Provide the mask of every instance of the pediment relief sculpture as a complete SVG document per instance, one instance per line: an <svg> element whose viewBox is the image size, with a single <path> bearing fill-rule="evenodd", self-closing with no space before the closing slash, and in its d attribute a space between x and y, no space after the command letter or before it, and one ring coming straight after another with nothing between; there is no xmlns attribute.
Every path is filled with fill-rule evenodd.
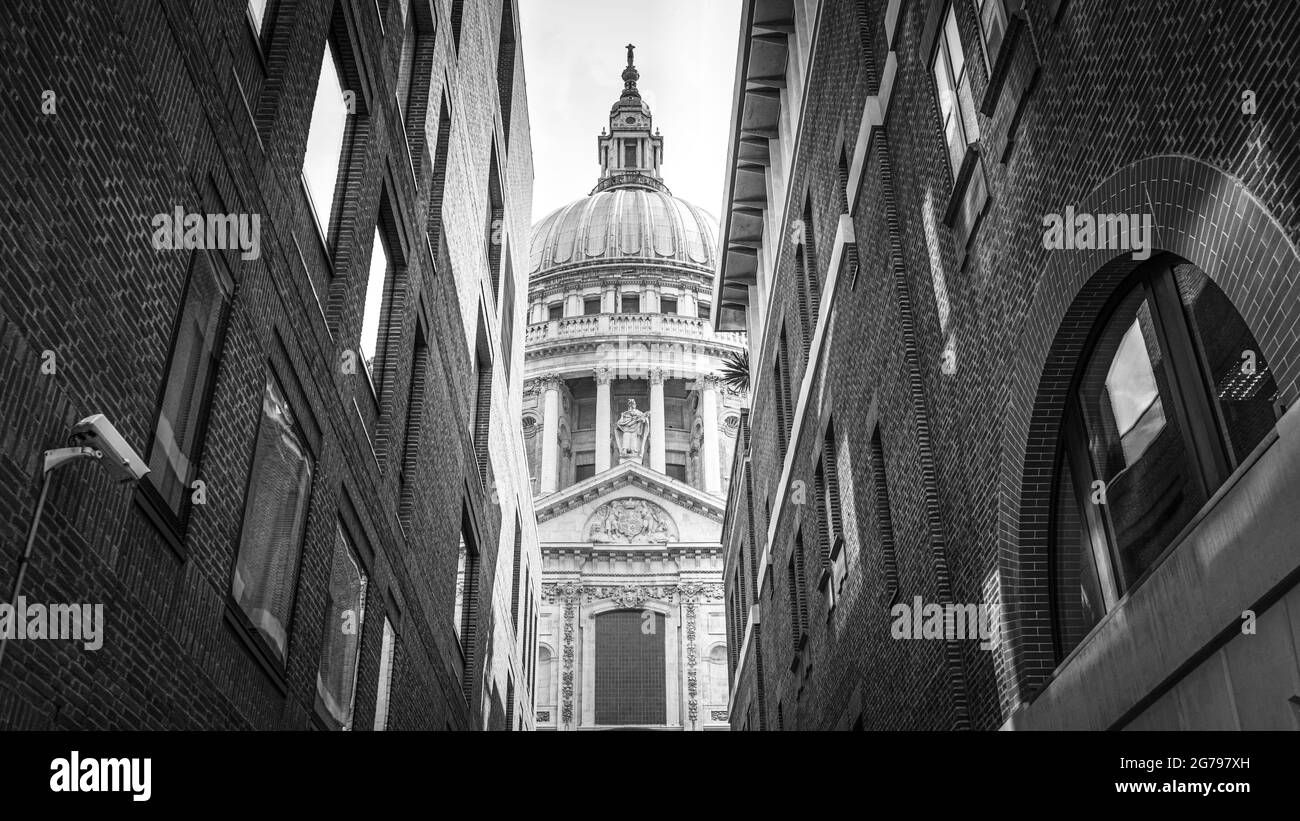
<svg viewBox="0 0 1300 821"><path fill-rule="evenodd" d="M625 498L610 501L600 506L584 526L583 539L598 544L603 543L622 544L663 543L680 540L677 525L664 509L650 501L638 498Z"/></svg>

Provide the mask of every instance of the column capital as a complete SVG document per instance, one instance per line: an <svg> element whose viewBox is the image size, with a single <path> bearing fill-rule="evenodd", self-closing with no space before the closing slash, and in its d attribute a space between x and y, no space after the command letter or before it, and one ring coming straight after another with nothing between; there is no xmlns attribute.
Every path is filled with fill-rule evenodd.
<svg viewBox="0 0 1300 821"><path fill-rule="evenodd" d="M598 385L609 384L611 379L610 369L605 366L599 366L594 368L594 376L595 380Z"/></svg>
<svg viewBox="0 0 1300 821"><path fill-rule="evenodd" d="M722 383L722 377L715 373L710 373L699 376L697 380L702 390L707 391L718 391Z"/></svg>
<svg viewBox="0 0 1300 821"><path fill-rule="evenodd" d="M559 391L563 384L562 378L557 374L550 374L536 378L537 389L543 392L550 390L554 390Z"/></svg>
<svg viewBox="0 0 1300 821"><path fill-rule="evenodd" d="M649 370L648 374L648 378L651 385L661 385L664 383L665 375L665 369L658 367L656 367Z"/></svg>

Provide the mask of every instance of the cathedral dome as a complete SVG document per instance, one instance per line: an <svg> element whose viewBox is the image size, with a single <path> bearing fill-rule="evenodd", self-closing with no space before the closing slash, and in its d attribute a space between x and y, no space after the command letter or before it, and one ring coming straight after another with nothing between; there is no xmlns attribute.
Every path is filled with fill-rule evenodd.
<svg viewBox="0 0 1300 821"><path fill-rule="evenodd" d="M531 238L530 275L536 277L563 268L618 262L642 264L657 262L703 268L711 272L715 266L718 225L714 218L699 208L666 192L635 187L618 187L596 193L554 211L534 226Z"/></svg>

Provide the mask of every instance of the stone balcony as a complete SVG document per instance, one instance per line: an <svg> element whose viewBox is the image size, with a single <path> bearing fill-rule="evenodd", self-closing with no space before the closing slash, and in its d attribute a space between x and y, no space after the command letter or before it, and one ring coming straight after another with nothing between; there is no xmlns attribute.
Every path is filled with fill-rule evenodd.
<svg viewBox="0 0 1300 821"><path fill-rule="evenodd" d="M658 336L704 340L739 347L744 344L740 334L715 334L709 326L709 320L690 316L667 314L623 313L603 313L568 317L528 325L524 342L529 346L548 342L604 336Z"/></svg>

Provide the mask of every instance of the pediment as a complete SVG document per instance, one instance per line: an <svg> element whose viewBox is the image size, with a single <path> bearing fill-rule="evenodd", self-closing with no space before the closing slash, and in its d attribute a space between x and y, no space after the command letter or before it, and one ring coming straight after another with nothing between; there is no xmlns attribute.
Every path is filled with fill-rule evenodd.
<svg viewBox="0 0 1300 821"><path fill-rule="evenodd" d="M598 545L665 545L680 542L710 542L719 539L724 510L723 501L658 472L633 463L623 463L617 467L536 501L535 507L540 537L543 542L585 542Z"/></svg>

